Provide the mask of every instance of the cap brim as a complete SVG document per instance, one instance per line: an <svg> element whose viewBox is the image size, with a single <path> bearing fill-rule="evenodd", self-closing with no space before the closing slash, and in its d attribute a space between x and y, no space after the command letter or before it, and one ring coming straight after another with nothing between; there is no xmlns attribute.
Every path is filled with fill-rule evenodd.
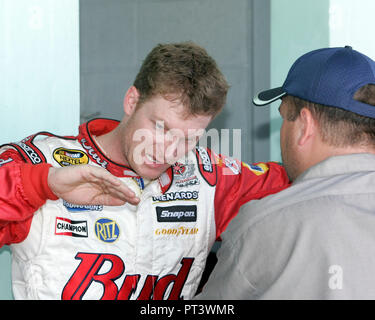
<svg viewBox="0 0 375 320"><path fill-rule="evenodd" d="M253 98L253 101L254 105L258 106L262 106L267 105L281 98L287 94L283 89L282 87L278 87L278 88L271 89L261 92Z"/></svg>

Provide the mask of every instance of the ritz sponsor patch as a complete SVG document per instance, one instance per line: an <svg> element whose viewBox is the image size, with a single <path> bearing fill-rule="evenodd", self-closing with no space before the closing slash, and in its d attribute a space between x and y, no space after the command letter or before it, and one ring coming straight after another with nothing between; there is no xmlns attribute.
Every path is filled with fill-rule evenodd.
<svg viewBox="0 0 375 320"><path fill-rule="evenodd" d="M95 233L97 238L102 241L108 243L112 243L116 241L119 238L120 234L120 230L119 226L116 221L106 218L100 218L102 219L98 219L95 223Z"/></svg>
<svg viewBox="0 0 375 320"><path fill-rule="evenodd" d="M160 207L156 207L157 219L158 222L196 222L197 220L197 207L198 206L195 205L191 206L180 206Z"/></svg>
<svg viewBox="0 0 375 320"><path fill-rule="evenodd" d="M89 160L88 155L84 152L80 150L72 149L68 149L60 147L60 148L55 149L53 153L53 158L63 167L67 166L74 165L88 164Z"/></svg>

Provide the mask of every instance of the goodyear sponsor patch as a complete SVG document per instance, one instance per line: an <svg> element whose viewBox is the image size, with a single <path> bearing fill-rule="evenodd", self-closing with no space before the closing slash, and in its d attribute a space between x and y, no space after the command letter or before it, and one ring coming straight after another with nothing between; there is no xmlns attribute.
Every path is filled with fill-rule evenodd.
<svg viewBox="0 0 375 320"><path fill-rule="evenodd" d="M181 227L175 228L159 228L155 230L155 235L158 236L177 236L175 237L186 235L195 235L197 234L199 229L197 228L186 228L182 226Z"/></svg>
<svg viewBox="0 0 375 320"><path fill-rule="evenodd" d="M118 224L114 220L106 218L100 218L102 219L98 219L95 223L95 233L97 238L102 241L108 243L112 243L116 241L119 238L120 234L120 230Z"/></svg>
<svg viewBox="0 0 375 320"><path fill-rule="evenodd" d="M74 165L88 164L89 159L86 153L80 150L72 149L68 149L60 147L60 148L55 149L53 153L53 158L63 167L67 166Z"/></svg>

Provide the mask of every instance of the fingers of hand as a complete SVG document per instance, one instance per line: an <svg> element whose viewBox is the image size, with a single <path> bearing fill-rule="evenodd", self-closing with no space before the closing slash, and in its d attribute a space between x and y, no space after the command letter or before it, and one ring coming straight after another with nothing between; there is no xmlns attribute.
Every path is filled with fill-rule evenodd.
<svg viewBox="0 0 375 320"><path fill-rule="evenodd" d="M89 171L88 179L91 184L95 184L102 190L103 194L108 194L115 198L129 203L133 205L137 205L140 200L136 195L131 189L121 182L122 181L110 173L106 169L90 166L86 169ZM111 204L114 205L119 205L117 204Z"/></svg>
<svg viewBox="0 0 375 320"><path fill-rule="evenodd" d="M138 204L140 200L135 194L132 190L125 185L121 183L118 185L114 185L110 182L108 181L104 181L102 187L104 187L103 191L111 196L116 198L134 205Z"/></svg>
<svg viewBox="0 0 375 320"><path fill-rule="evenodd" d="M119 185L121 184L120 180L106 170L102 168L91 166L87 166L88 174L88 180L91 182L95 181L96 182L102 181L106 181L114 185Z"/></svg>

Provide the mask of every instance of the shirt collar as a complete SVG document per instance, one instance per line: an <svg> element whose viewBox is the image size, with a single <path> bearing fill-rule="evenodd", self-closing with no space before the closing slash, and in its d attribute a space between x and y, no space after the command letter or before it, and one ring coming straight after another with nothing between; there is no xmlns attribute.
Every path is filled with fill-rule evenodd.
<svg viewBox="0 0 375 320"><path fill-rule="evenodd" d="M294 182L294 184L310 179L328 177L336 175L340 175L354 173L362 172L375 171L375 155L367 153L360 153L358 154L351 154L345 155L333 156L313 166L300 175Z"/></svg>

